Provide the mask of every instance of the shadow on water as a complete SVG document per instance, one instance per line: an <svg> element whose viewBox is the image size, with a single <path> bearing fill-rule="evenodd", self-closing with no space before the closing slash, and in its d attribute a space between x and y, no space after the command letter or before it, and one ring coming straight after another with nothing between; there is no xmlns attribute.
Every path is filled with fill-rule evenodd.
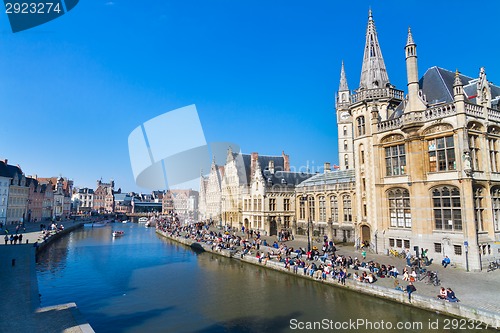
<svg viewBox="0 0 500 333"><path fill-rule="evenodd" d="M127 330L141 327L144 323L157 317L161 317L166 313L175 309L174 305L173 306L145 311L135 311L133 312L114 315L105 314L101 312L88 313L88 317L94 318L91 324L96 333L106 333L123 332L123 328L126 326ZM99 324L93 324L94 321Z"/></svg>
<svg viewBox="0 0 500 333"><path fill-rule="evenodd" d="M250 316L238 318L222 322L216 323L210 326L194 332L193 333L254 333L270 332L277 333L290 331L290 318L298 318L301 314L301 312L293 312L285 316L278 316L271 318L264 318L256 316Z"/></svg>

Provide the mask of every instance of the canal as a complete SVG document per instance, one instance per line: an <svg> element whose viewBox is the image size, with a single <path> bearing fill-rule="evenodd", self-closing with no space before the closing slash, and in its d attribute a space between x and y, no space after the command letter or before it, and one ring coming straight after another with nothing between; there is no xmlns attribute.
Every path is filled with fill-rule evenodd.
<svg viewBox="0 0 500 333"><path fill-rule="evenodd" d="M177 244L158 236L153 228L145 228L142 223L112 224L102 228L82 228L56 241L38 258L37 273L42 306L75 302L96 332L191 332L206 333L233 332L293 332L309 322L319 321L331 330L309 330L309 332L327 332L342 331L349 332L378 331L375 326L387 328L391 325L395 332L430 332L429 323L439 322L443 326L443 316L307 280L257 267L207 253L197 254L189 248ZM339 330L333 328L354 323L359 323L358 329ZM113 229L124 231L124 236L115 239L111 236ZM404 329L395 329L397 325L405 325ZM371 322L372 329L366 329Z"/></svg>

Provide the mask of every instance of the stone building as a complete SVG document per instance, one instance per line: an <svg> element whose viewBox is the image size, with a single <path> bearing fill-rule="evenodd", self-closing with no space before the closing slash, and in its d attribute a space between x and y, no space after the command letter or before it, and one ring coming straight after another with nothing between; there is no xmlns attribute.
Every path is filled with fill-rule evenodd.
<svg viewBox="0 0 500 333"><path fill-rule="evenodd" d="M428 255L438 261L446 254L457 264L472 270L479 270L491 259L500 256L494 244L500 240L500 88L487 80L485 68L481 68L477 78L433 66L419 79L417 57L417 46L409 29L404 52L408 82L407 95L390 83L378 39L373 18L370 10L359 87L353 91L349 90L343 65L341 69L341 80L336 99L336 108L339 136L339 158L342 171L354 169L356 195L352 204L354 234L361 241L369 241L375 251L381 252L391 248L417 250L416 247L428 249Z"/></svg>
<svg viewBox="0 0 500 333"><path fill-rule="evenodd" d="M74 191L72 198L73 210L79 214L84 213L90 213L93 209L94 194L94 190L89 188L81 188Z"/></svg>
<svg viewBox="0 0 500 333"><path fill-rule="evenodd" d="M26 221L29 222L37 222L42 220L43 203L45 195L42 191L42 186L35 177L26 177L26 183L29 188L28 201L28 205Z"/></svg>
<svg viewBox="0 0 500 333"><path fill-rule="evenodd" d="M204 220L212 220L218 223L222 222L222 199L221 201L222 193L222 180L224 176L224 166L217 165L214 158L212 162L210 172L208 176L200 176L200 183L199 202L198 209L200 213L199 219Z"/></svg>
<svg viewBox="0 0 500 333"><path fill-rule="evenodd" d="M295 196L296 207L295 206L298 225L296 234L301 235L308 235L312 238L321 238L325 235L337 242L355 242L354 222L353 215L356 210L355 173L354 169L350 169L339 171L331 171L329 163L325 163L324 172L316 175L306 180L296 187Z"/></svg>

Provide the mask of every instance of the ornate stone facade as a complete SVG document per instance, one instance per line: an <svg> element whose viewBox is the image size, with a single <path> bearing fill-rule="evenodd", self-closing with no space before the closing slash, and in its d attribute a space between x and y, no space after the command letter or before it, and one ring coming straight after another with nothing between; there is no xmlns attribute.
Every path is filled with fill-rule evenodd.
<svg viewBox="0 0 500 333"><path fill-rule="evenodd" d="M371 11L369 15L361 80L358 90L349 91L343 67L336 103L339 138L339 159L342 170L355 169L355 196L352 204L355 239L370 242L375 251L382 252L390 248L429 249L428 255L438 261L446 254L454 263L472 270L480 270L490 259L500 257L495 242L500 241L500 88L487 81L485 69L481 68L477 79L436 67L429 68L420 80L418 76L417 49L410 29L405 48L406 69L408 81L408 94L398 90L390 83L380 49Z"/></svg>

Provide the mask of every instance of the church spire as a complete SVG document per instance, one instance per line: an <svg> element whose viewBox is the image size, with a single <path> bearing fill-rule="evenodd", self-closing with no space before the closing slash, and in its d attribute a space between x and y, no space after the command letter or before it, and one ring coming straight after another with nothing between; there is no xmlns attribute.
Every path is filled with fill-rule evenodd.
<svg viewBox="0 0 500 333"><path fill-rule="evenodd" d="M344 63L342 60L341 71L340 79L339 90L337 91L347 91L349 90L345 73L344 64Z"/></svg>
<svg viewBox="0 0 500 333"><path fill-rule="evenodd" d="M372 89L386 86L389 82L389 80L379 43L371 9L369 11L368 23L366 37L360 84L360 89Z"/></svg>

